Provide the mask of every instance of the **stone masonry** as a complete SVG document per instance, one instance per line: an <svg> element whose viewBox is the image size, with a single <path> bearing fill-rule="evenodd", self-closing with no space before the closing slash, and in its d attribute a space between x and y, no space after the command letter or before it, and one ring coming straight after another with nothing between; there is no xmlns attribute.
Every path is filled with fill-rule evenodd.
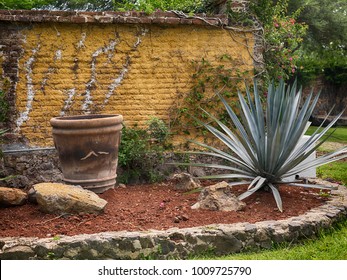
<svg viewBox="0 0 347 280"><path fill-rule="evenodd" d="M175 12L156 12L150 15L139 12L78 12L56 11L0 11L0 85L6 85L6 94L10 107L9 121L5 125L15 137L32 147L49 147L53 145L49 121L52 117L94 113L117 114L123 115L125 124L129 126L138 125L142 128L151 117L157 117L169 123L170 117L168 112L178 104L182 96L190 92L193 81L192 76L195 70L191 62L204 59L215 66L219 66L221 56L226 55L232 59L232 66L240 72L253 71L255 63L252 57L256 57L256 35L252 30L240 27L236 30L227 29L228 19L225 15L216 15L209 17L202 15L191 16Z"/></svg>

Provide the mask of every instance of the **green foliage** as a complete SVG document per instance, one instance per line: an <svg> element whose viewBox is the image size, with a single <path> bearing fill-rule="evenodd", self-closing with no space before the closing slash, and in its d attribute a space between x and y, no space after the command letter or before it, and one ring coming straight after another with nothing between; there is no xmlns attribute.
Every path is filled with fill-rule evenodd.
<svg viewBox="0 0 347 280"><path fill-rule="evenodd" d="M347 57L346 53L342 50L330 50L326 49L328 50L322 51L323 50L306 53L303 54L300 63L298 64L299 68L298 74L297 76L301 83L308 83L318 77L324 77L328 81L336 85L340 86L347 83Z"/></svg>
<svg viewBox="0 0 347 280"><path fill-rule="evenodd" d="M5 92L1 90L0 91L0 123L6 122L8 118L9 105L6 99Z"/></svg>
<svg viewBox="0 0 347 280"><path fill-rule="evenodd" d="M164 122L164 121L156 117L152 117L151 119L147 121L148 128L148 132L151 139L153 141L160 144L165 145L167 140L169 136L169 130L167 126Z"/></svg>
<svg viewBox="0 0 347 280"><path fill-rule="evenodd" d="M123 183L156 182L162 180L163 176L157 169L158 165L163 162L163 154L168 136L168 130L164 122L157 118L153 118L147 122L148 126L148 129L141 129L136 127L131 128L124 126L122 133L121 144L119 148L118 163L122 171L118 176L118 182Z"/></svg>
<svg viewBox="0 0 347 280"><path fill-rule="evenodd" d="M339 182L344 185L347 186L347 163L346 161L342 161L340 162L336 162L328 164L324 166L319 167L317 170L317 176L324 179L332 179L335 181Z"/></svg>
<svg viewBox="0 0 347 280"><path fill-rule="evenodd" d="M346 50L347 32L347 23L346 19L347 7L347 2L344 0L291 0L291 9L300 6L302 11L298 19L303 22L307 23L309 27L307 35L305 38L304 47L309 51L320 49L325 49L333 47L337 50L342 49Z"/></svg>
<svg viewBox="0 0 347 280"><path fill-rule="evenodd" d="M297 19L301 11L300 9L288 15L288 0L280 0L275 2L271 0L261 0L252 2L250 8L263 25L264 31L264 56L266 72L266 77L268 81L281 79L288 80L297 71L299 58L299 49L302 43L307 30L307 25L298 22Z"/></svg>
<svg viewBox="0 0 347 280"><path fill-rule="evenodd" d="M342 126L340 127L332 128L327 131L328 134L333 133L329 139L329 142L335 142L345 144L347 144L347 128L346 126ZM322 131L322 128L314 127L316 126L312 126L307 130L306 134L308 135L312 135L318 128L319 133L320 132Z"/></svg>
<svg viewBox="0 0 347 280"><path fill-rule="evenodd" d="M107 1L99 0L72 0L68 1L64 0L0 0L0 9L23 9L27 10L34 9L41 9L64 10L113 10L116 0L105 0Z"/></svg>
<svg viewBox="0 0 347 280"><path fill-rule="evenodd" d="M115 9L122 11L130 10L143 11L150 14L157 10L167 11L170 10L177 10L190 13L199 12L202 10L206 1L204 0L200 0L196 1L192 0L127 0L123 1L118 2L120 3L115 3Z"/></svg>
<svg viewBox="0 0 347 280"><path fill-rule="evenodd" d="M235 92L240 84L252 74L248 71L242 71L237 67L233 66L239 62L233 60L229 55L224 54L219 56L214 64L204 58L199 61L192 61L193 72L192 79L192 87L190 91L182 96L178 107L173 107L170 112L171 126L179 132L183 132L188 135L193 134L198 128L201 132L201 124L196 120L205 121L208 119L208 115L204 112L200 110L202 108L214 113L218 118L224 122L229 122L227 115L219 98L216 92L220 94L225 98L231 102L235 97ZM208 132L204 129L204 133Z"/></svg>
<svg viewBox="0 0 347 280"><path fill-rule="evenodd" d="M178 10L190 13L195 12L200 12L204 11L204 5L210 1L202 0L197 1L191 0L119 0L73 0L69 1L63 0L0 0L0 9L23 9L27 10L34 9L44 9L69 10L88 10L92 11L103 10L112 10L125 11L129 10L144 11L147 13L151 13L157 10L161 10L165 11L170 10Z"/></svg>
<svg viewBox="0 0 347 280"><path fill-rule="evenodd" d="M282 203L278 185L287 183L286 178L299 174L305 170L323 165L347 157L347 146L336 151L324 155L316 159L311 160L307 159L317 148L325 142L327 138L321 139L343 113L338 114L321 132L315 131L303 144L297 145L309 126L308 121L317 102L319 95L313 97L312 92L302 105L301 102L302 90L297 90L295 82L292 87L286 86L282 79L278 87L273 84L269 85L265 111L261 100L256 82L254 83L253 98L248 88L246 88L246 99L239 92L239 99L241 122L232 108L221 95L220 97L234 126L227 126L204 110L211 120L218 124L219 130L210 123L199 122L225 145L229 153L202 143L194 142L209 151L207 152L194 152L199 154L213 156L224 159L228 163L227 165L190 163L185 165L222 169L230 173L214 175L203 177L207 179L250 179L250 184L247 191L239 196L239 199L244 199L260 189L271 189L279 210L282 211ZM330 187L317 185L303 184L295 180L291 185L324 189L331 189Z"/></svg>
<svg viewBox="0 0 347 280"><path fill-rule="evenodd" d="M0 0L0 9L21 9L28 10L39 7L43 5L49 4L54 1L50 0Z"/></svg>
<svg viewBox="0 0 347 280"><path fill-rule="evenodd" d="M293 11L300 7L301 11L297 21L304 22L308 25L308 30L303 42L301 53L301 57L298 77L302 83L308 83L313 80L318 76L323 76L327 80L337 85L345 83L347 79L346 75L347 71L347 48L346 44L347 40L347 23L346 19L347 7L347 2L344 0L338 0L334 1L328 0L289 0L289 9Z"/></svg>
<svg viewBox="0 0 347 280"><path fill-rule="evenodd" d="M51 2L47 5L42 6L41 8L45 9L49 9L70 10L75 10L92 11L114 10L114 0L104 0L106 1L98 0L72 0L68 1L64 0L59 0L57 1L48 1Z"/></svg>

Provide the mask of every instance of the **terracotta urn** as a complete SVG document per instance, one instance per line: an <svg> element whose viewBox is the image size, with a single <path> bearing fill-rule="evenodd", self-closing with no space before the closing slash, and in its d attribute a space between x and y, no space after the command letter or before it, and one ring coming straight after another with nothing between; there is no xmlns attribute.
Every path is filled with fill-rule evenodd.
<svg viewBox="0 0 347 280"><path fill-rule="evenodd" d="M105 115L100 114L96 115L82 115L52 118L50 122L53 129L52 131L55 148L57 149L58 153L64 180L68 184L79 185L86 189L93 191L96 193L101 193L115 186L117 174L118 156L118 150L120 143L123 117L120 115Z"/></svg>

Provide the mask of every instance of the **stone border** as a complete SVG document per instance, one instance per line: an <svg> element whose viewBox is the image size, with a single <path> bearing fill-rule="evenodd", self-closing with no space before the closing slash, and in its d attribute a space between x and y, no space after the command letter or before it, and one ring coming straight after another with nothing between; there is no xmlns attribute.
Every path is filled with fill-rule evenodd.
<svg viewBox="0 0 347 280"><path fill-rule="evenodd" d="M158 231L154 230L139 232L107 232L95 234L86 234L74 236L67 236L48 238L0 238L0 259L142 259L146 258L161 259L185 259L191 255L207 252L212 252L216 255L223 255L264 248L271 248L273 243L289 242L294 243L304 238L313 237L321 230L327 229L334 224L347 219L347 188L343 186L338 186L338 190L332 192L332 198L325 204L309 211L302 215L283 220L258 222L253 224L247 223L225 224L214 224L206 226L182 229L172 228L166 231ZM328 182L324 184L333 184Z"/></svg>
<svg viewBox="0 0 347 280"><path fill-rule="evenodd" d="M147 14L144 12L129 11L125 12L118 12L110 11L98 12L66 11L27 10L0 10L0 21L20 22L43 23L41 22L66 23L74 23L78 24L85 23L93 23L108 24L112 23L135 24L156 24L179 25L207 25L218 27L222 27L228 25L228 19L226 15L220 14L209 17L198 14L193 17L187 16L181 13L172 11L167 12L157 11L151 14Z"/></svg>

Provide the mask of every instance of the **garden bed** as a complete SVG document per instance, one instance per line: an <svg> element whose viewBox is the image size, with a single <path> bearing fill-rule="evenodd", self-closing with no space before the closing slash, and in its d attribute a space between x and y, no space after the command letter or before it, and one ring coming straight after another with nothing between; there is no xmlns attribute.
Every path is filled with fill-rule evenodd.
<svg viewBox="0 0 347 280"><path fill-rule="evenodd" d="M276 243L289 242L293 244L300 240L316 236L319 231L330 228L334 224L345 220L347 216L347 188L339 185L337 190L331 191L331 196L322 195L318 191L283 186L280 190L284 206L284 213L278 211L271 193L261 192L247 198L247 208L240 212L226 212L199 210L191 210L189 206L196 201L198 193L189 194L174 190L172 185L165 183L163 184L133 186L108 191L101 196L109 201L104 214L80 216L58 216L43 214L32 204L14 208L1 209L0 259L140 259L144 258L165 259L183 259L208 252L217 255L221 255L272 247ZM319 184L332 184L320 179ZM244 191L245 185L236 191Z"/></svg>
<svg viewBox="0 0 347 280"><path fill-rule="evenodd" d="M284 211L282 213L278 211L272 193L263 191L255 194L244 200L248 206L242 211L232 211L228 212L204 210L192 210L191 207L197 200L199 192L188 192L175 190L171 182L157 184L143 185L136 185L109 190L99 196L108 202L104 213L99 215L94 214L82 215L61 215L45 214L40 211L37 205L28 203L23 206L1 209L0 237L51 237L63 235L75 235L85 233L95 233L111 231L143 231L151 229L166 230L173 227L184 228L208 225L216 223L229 224L244 222L252 223L269 220L278 220L300 215L323 204L329 199L318 190L298 187L282 186L280 188ZM246 190L248 186L233 187L235 194L240 194Z"/></svg>

